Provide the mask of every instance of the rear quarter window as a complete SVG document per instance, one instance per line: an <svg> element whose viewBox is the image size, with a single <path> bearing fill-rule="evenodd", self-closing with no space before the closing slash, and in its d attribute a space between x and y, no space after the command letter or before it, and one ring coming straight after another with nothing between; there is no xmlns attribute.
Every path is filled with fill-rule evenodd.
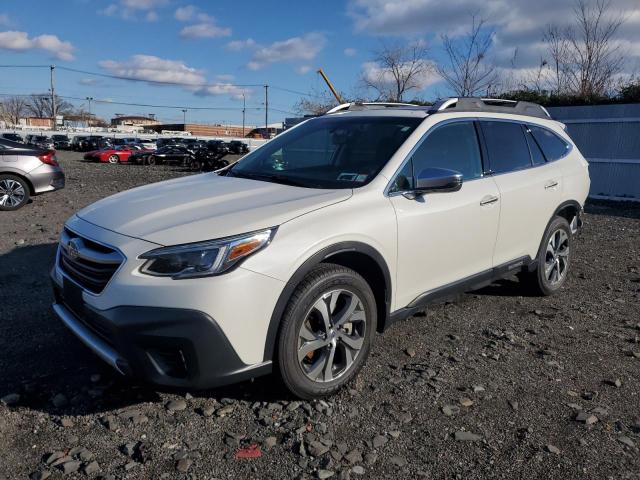
<svg viewBox="0 0 640 480"><path fill-rule="evenodd" d="M554 133L547 129L531 125L527 126L530 130L532 135L544 154L547 162L555 161L565 156L569 151L571 147L569 144Z"/></svg>

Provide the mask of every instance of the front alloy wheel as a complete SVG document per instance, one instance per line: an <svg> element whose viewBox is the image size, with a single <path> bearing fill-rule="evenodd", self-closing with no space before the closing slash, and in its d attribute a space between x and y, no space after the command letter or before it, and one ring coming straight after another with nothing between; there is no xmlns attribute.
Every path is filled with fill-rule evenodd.
<svg viewBox="0 0 640 480"><path fill-rule="evenodd" d="M312 270L295 289L284 312L277 343L277 364L284 383L293 394L305 400L333 394L357 375L369 353L377 320L376 303L372 290L363 277L351 269L336 264L320 264Z"/></svg>
<svg viewBox="0 0 640 480"><path fill-rule="evenodd" d="M343 289L339 289L324 294L316 301L308 313L300 328L298 342L298 360L305 375L314 382L329 382L339 378L351 368L363 347L366 330L366 315L360 298L355 294Z"/></svg>

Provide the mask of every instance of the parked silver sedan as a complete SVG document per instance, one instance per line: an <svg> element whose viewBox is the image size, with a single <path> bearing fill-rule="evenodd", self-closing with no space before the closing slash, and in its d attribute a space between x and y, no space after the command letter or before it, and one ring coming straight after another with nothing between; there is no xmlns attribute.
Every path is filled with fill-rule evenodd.
<svg viewBox="0 0 640 480"><path fill-rule="evenodd" d="M64 188L65 182L65 176L56 159L55 150L42 149L33 145L27 145L7 140L0 139L0 211L17 210L26 204L31 196Z"/></svg>

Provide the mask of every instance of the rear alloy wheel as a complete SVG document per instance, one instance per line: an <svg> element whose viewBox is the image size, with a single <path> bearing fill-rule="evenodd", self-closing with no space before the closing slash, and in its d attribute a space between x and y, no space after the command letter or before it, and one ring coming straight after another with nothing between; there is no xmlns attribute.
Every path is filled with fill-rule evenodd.
<svg viewBox="0 0 640 480"><path fill-rule="evenodd" d="M520 279L531 292L541 295L551 295L560 289L566 282L570 267L572 234L568 221L561 217L556 217L548 226L539 250L536 267L534 271L520 274Z"/></svg>
<svg viewBox="0 0 640 480"><path fill-rule="evenodd" d="M338 265L321 264L308 274L292 295L284 315L278 342L278 364L283 380L290 391L300 398L309 399L333 394L353 378L364 364L369 353L376 326L376 312L374 295L364 279L354 271Z"/></svg>
<svg viewBox="0 0 640 480"><path fill-rule="evenodd" d="M108 162L112 164L116 164L119 163L119 159L118 155L114 154L108 157Z"/></svg>
<svg viewBox="0 0 640 480"><path fill-rule="evenodd" d="M4 211L17 210L26 204L29 199L29 187L23 179L12 175L0 175L0 210Z"/></svg>

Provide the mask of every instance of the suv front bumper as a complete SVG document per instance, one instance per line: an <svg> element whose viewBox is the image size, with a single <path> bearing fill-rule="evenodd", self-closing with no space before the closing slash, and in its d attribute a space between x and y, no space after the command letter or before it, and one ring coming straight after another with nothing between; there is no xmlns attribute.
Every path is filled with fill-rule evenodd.
<svg viewBox="0 0 640 480"><path fill-rule="evenodd" d="M55 299L53 310L62 322L87 346L106 362L122 374L135 377L162 386L202 389L233 383L271 372L271 361L252 366L243 363L227 338L214 319L201 311L175 308L140 306L123 306L100 310L74 299L75 295L59 285L52 272L52 280Z"/></svg>

